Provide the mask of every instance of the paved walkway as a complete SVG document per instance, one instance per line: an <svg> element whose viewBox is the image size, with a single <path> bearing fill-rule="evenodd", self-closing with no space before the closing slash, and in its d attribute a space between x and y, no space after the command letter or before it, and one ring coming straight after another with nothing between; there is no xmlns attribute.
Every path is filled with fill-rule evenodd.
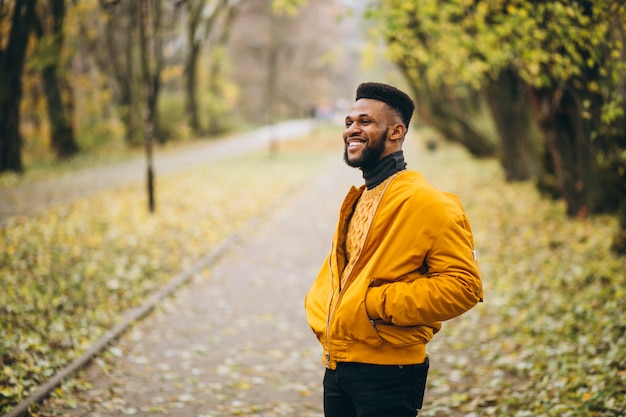
<svg viewBox="0 0 626 417"><path fill-rule="evenodd" d="M0 225L10 216L34 214L53 205L69 203L78 198L83 198L111 188L145 182L146 163L145 158L141 157L127 162L90 169L49 180L43 180L19 186L0 189ZM196 165L205 163L209 160L239 153L253 151L269 146L271 141L285 141L312 131L317 125L316 120L304 119L285 122L259 129L253 132L231 136L223 139L196 143L191 146L168 152L155 151L154 160L154 167L156 176L169 174Z"/></svg>
<svg viewBox="0 0 626 417"><path fill-rule="evenodd" d="M78 399L75 410L63 410L51 401L39 412L39 416L61 415L98 417L128 415L147 416L213 417L239 415L254 416L322 416L321 381L323 370L320 360L320 348L306 322L303 306L303 298L328 250L339 205L349 185L361 183L359 171L348 168L338 157L310 184L310 188L298 191L217 262L204 277L199 276L177 292L176 296L137 325L108 351L115 356L105 367L98 360L85 371L84 379L93 386Z"/></svg>

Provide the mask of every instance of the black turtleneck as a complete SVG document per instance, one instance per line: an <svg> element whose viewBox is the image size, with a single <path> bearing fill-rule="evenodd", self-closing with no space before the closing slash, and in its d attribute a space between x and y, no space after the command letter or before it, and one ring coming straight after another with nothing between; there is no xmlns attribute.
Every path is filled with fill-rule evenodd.
<svg viewBox="0 0 626 417"><path fill-rule="evenodd" d="M382 183L385 179L394 174L405 169L407 165L404 158L402 149L385 157L372 166L368 167L363 167L361 168L367 189L371 189Z"/></svg>

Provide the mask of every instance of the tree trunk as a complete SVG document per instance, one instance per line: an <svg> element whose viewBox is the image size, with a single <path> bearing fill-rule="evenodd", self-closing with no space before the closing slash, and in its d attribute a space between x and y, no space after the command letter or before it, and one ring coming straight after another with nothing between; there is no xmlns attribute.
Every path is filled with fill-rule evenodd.
<svg viewBox="0 0 626 417"><path fill-rule="evenodd" d="M187 1L188 22L186 26L187 30L187 40L189 51L186 59L184 71L185 91L185 110L189 126L193 133L196 135L200 134L201 128L199 118L198 94L197 81L197 71L201 42L198 35L198 30L205 4L203 0Z"/></svg>
<svg viewBox="0 0 626 417"><path fill-rule="evenodd" d="M238 11L237 4L229 4L218 41L213 52L209 69L209 85L208 89L213 100L218 99L223 96L222 83L222 69L227 58L225 52L233 24ZM208 111L208 133L212 135L219 134L225 128L219 124L225 111L222 106L213 106L214 111ZM230 2L224 2L227 4Z"/></svg>
<svg viewBox="0 0 626 417"><path fill-rule="evenodd" d="M528 86L509 68L500 73L498 79L490 83L486 89L486 96L500 141L499 152L500 161L505 173L507 181L522 181L527 180L534 176L539 176L541 164L539 147L533 142L532 120L529 107L528 96Z"/></svg>
<svg viewBox="0 0 626 417"><path fill-rule="evenodd" d="M144 139L147 161L147 182L149 211L154 213L155 209L153 157L153 144L158 124L157 106L160 89L160 81L163 62L162 37L162 7L161 0L141 0L138 4L139 38L141 68L142 74L142 86L144 91L145 107L145 132Z"/></svg>
<svg viewBox="0 0 626 417"><path fill-rule="evenodd" d="M582 217L597 210L601 205L604 191L599 181L599 172L595 162L596 153L590 141L591 131L583 120L582 109L577 98L570 92L566 90L539 90L533 89L531 93L532 109L544 138L560 191L566 203L568 215Z"/></svg>
<svg viewBox="0 0 626 417"><path fill-rule="evenodd" d="M213 31L217 20L228 5L228 0L222 0L212 5L211 14L207 17L203 16L206 10L206 0L187 1L187 8L189 19L187 26L187 40L189 51L185 64L185 87L186 91L185 104L185 109L189 125L193 132L197 135L202 133L202 129L199 116L200 111L198 99L198 80L197 75L201 49ZM228 8L235 8L232 5ZM209 111L210 118L212 111Z"/></svg>
<svg viewBox="0 0 626 417"><path fill-rule="evenodd" d="M138 95L138 89L136 79L134 52L137 42L136 32L137 28L137 2L131 2L120 4L115 3L102 5L104 11L108 14L104 34L106 59L97 59L101 66L115 81L116 89L116 101L119 109L120 117L126 131L125 142L131 146L136 146L142 144L141 130L141 104Z"/></svg>
<svg viewBox="0 0 626 417"><path fill-rule="evenodd" d="M626 255L626 202L624 202L620 208L617 215L618 215L619 226L612 239L611 250L618 254L622 255Z"/></svg>
<svg viewBox="0 0 626 417"><path fill-rule="evenodd" d="M153 134L161 143L166 142L168 138L162 135L156 134L161 131L159 113L157 107L161 89L161 75L163 67L163 28L162 19L163 15L162 4L162 0L152 0L153 8L152 31L151 53L152 64L149 79L144 81L150 85L148 93L146 96L146 106L148 109L148 121L152 130Z"/></svg>
<svg viewBox="0 0 626 417"><path fill-rule="evenodd" d="M77 153L79 149L76 142L71 120L72 109L64 101L62 96L60 67L62 59L61 55L64 37L63 31L64 19L66 12L64 0L50 0L52 15L52 26L51 33L46 33L45 29L40 35L40 39L45 36L49 36L53 39L47 52L50 56L42 70L42 76L49 120L51 127L51 144L58 158L66 158Z"/></svg>
<svg viewBox="0 0 626 417"><path fill-rule="evenodd" d="M194 41L190 35L189 38L190 42L189 51L185 68L186 110L189 126L195 135L200 134L202 129L200 125L198 100L197 71L200 47L198 43Z"/></svg>
<svg viewBox="0 0 626 417"><path fill-rule="evenodd" d="M612 246L612 250L621 255L626 255L626 158L623 156L626 151L626 103L622 102L622 111L621 122L617 125L622 127L614 131L615 136L608 147L608 152L612 155L610 167L609 169L617 185L615 188L617 191L614 197L619 203L618 217L619 221L619 228L613 237ZM612 25L614 29L613 36L622 46L621 51L621 61L626 63L626 33L624 25L620 22L619 17L615 16ZM622 71L616 83L618 94L622 97L626 97L626 74Z"/></svg>
<svg viewBox="0 0 626 417"><path fill-rule="evenodd" d="M21 172L23 168L21 154L22 137L19 130L20 114L20 103L22 95L22 75L29 34L36 18L35 11L35 0L16 0L13 11L8 41L5 48L0 51L0 172L9 171Z"/></svg>
<svg viewBox="0 0 626 417"><path fill-rule="evenodd" d="M137 70L135 51L136 46L135 44L138 38L137 33L137 28L132 24L138 20L137 6L139 8L139 3L134 3L130 5L130 23L126 29L126 43L124 43L125 65L125 72L122 73L124 89L121 103L123 107L126 130L126 142L131 146L140 146L143 142L143 136L142 131L144 120L142 113L144 113L141 95L141 87L137 81L141 79L140 71Z"/></svg>
<svg viewBox="0 0 626 417"><path fill-rule="evenodd" d="M47 110L51 128L51 143L57 157L61 159L69 157L77 153L79 149L76 143L73 129L68 112L67 106L63 103L57 70L56 66L48 66L42 70L43 83L47 106Z"/></svg>

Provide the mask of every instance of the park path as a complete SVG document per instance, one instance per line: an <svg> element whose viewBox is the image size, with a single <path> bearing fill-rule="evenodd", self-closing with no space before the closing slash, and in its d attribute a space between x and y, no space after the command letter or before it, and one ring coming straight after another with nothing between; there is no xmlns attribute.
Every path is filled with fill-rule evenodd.
<svg viewBox="0 0 626 417"><path fill-rule="evenodd" d="M146 163L145 158L140 157L128 161L84 170L59 177L27 183L22 185L0 188L0 225L10 217L20 215L31 215L55 205L67 204L77 199L93 195L99 192L117 187L145 182ZM255 151L269 146L271 141L281 142L305 134L315 129L319 122L311 119L302 119L283 122L261 128L252 132L229 136L221 139L195 143L170 151L161 151L157 149L154 156L154 168L157 176L170 174L180 170L204 163L210 160L240 153Z"/></svg>

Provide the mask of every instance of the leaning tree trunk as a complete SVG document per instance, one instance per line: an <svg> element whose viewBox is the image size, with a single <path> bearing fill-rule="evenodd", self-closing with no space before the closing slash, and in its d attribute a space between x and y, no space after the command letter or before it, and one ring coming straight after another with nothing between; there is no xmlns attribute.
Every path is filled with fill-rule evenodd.
<svg viewBox="0 0 626 417"><path fill-rule="evenodd" d="M22 95L22 75L28 39L32 26L36 18L35 11L35 0L16 0L11 21L11 26L6 45L0 52L0 133L0 172L9 171L21 172L23 168L21 154L22 137L19 130L20 112L20 103Z"/></svg>
<svg viewBox="0 0 626 417"><path fill-rule="evenodd" d="M488 85L485 92L493 120L500 140L499 153L500 161L508 181L523 181L540 175L541 159L541 150L539 146L533 139L533 126L528 99L528 87L510 68L502 71L497 79Z"/></svg>

